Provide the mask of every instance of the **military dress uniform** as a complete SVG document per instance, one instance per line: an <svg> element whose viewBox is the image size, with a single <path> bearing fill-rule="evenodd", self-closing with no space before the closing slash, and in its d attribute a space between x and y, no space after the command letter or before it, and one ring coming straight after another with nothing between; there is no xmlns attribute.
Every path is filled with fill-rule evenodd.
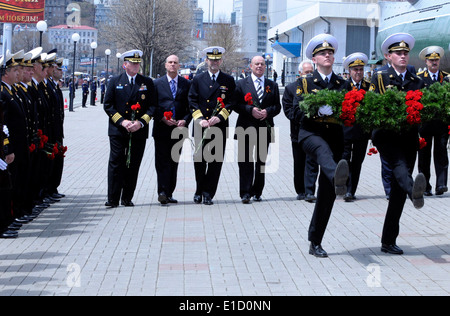
<svg viewBox="0 0 450 316"><path fill-rule="evenodd" d="M347 192L343 199L347 202L350 202L354 200L356 191L359 183L362 166L366 156L366 151L370 137L370 133L364 131L360 125L356 123L355 125L350 127L344 126L344 151L343 158L348 161L350 168L349 180L347 184ZM368 57L362 53L353 53L344 60L344 68L348 69L352 67L362 66L363 68L368 62ZM368 91L370 87L370 82L364 79L357 83L351 78L345 82L343 90L347 91L356 90L363 90Z"/></svg>
<svg viewBox="0 0 450 316"><path fill-rule="evenodd" d="M427 180L426 195L431 196L432 187L430 183L431 174L430 170L433 144L434 142L434 150L433 152L436 177L436 184L435 189L436 195L441 195L448 191L448 173L449 161L447 148L449 137L448 123L436 118L434 121L424 123L419 132L421 137L425 138L427 146L419 151L419 160L418 162L419 172L424 174ZM425 70L417 74L424 82L425 88L437 82L442 84L449 73L439 70L435 75L428 70ZM441 59L444 55L444 49L437 46L431 46L424 49L419 55L422 60L431 59Z"/></svg>
<svg viewBox="0 0 450 316"><path fill-rule="evenodd" d="M147 139L149 135L149 124L153 115L157 100L153 80L138 74L130 81L126 72L111 79L105 97L104 109L109 118L109 123L108 134L110 141L110 155L108 167L108 200L105 205L111 207L117 207L120 199L123 206L133 206L132 200L136 186L139 170L143 156ZM130 133L121 125L124 120L131 120L133 111L131 107L138 103L142 107L136 114L135 119L141 123L142 128L134 133ZM122 58L126 61L139 64L142 60L142 51L130 51L123 54ZM131 162L128 169L126 163L128 150L131 150ZM132 148L129 148L130 136Z"/></svg>
<svg viewBox="0 0 450 316"><path fill-rule="evenodd" d="M97 91L97 77L95 77L91 80L90 85L90 104L91 106L95 106L96 105Z"/></svg>
<svg viewBox="0 0 450 316"><path fill-rule="evenodd" d="M297 81L286 86L285 89L282 100L283 109L286 116L290 121L290 133L292 148L294 171L294 187L297 194L297 199L302 201L306 199L311 202L315 201L316 184L319 171L319 167L315 161L306 155L298 141L298 136L302 115L299 105L299 98L302 93L303 79L310 75L306 75L297 79Z"/></svg>
<svg viewBox="0 0 450 316"><path fill-rule="evenodd" d="M89 93L89 85L87 81L88 80L84 80L82 86L82 107L85 108L86 108L86 104Z"/></svg>
<svg viewBox="0 0 450 316"><path fill-rule="evenodd" d="M342 159L344 147L344 138L342 125L325 115L321 117L319 112L314 118L309 118L301 111L300 126L298 140L306 154L316 161L320 167L318 194L317 200L309 228L308 239L311 243L309 253L317 257L326 257L328 256L321 246L322 241L332 210L337 195L344 195L346 192L346 185L348 178L348 162ZM295 101L302 101L304 96L323 89L336 90L341 90L344 84L344 80L333 72L328 76L323 77L316 69L312 75L302 79L301 93ZM338 46L337 39L330 35L326 34L320 34L312 39L308 44L306 49L307 57L310 59L320 52L330 50L336 53Z"/></svg>
<svg viewBox="0 0 450 316"><path fill-rule="evenodd" d="M412 175L416 160L419 144L418 127L411 127L411 129L403 131L399 133L381 129L373 131L372 137L374 145L378 148L380 154L392 168L393 172L393 177L391 185L391 192L381 240L382 244L381 251L393 254L402 254L403 252L396 244L396 240L398 236L400 227L399 223L407 196L413 201L415 207L419 208L423 207L423 195L425 188L425 177L420 173L414 182ZM370 90L382 94L391 87L396 87L401 91L408 91L422 89L424 86L424 82L414 74L407 71L404 75L400 76L392 66L387 70L378 72L373 76ZM399 33L389 36L382 45L382 49L384 53L392 53L396 51L405 51L409 52L414 46L415 39L410 35L405 33Z"/></svg>
<svg viewBox="0 0 450 316"><path fill-rule="evenodd" d="M189 101L190 107L194 121L193 131L193 135L195 139L195 146L197 153L194 154L194 163L196 182L196 191L194 197L194 203L201 203L203 198L204 204L209 205L213 204L212 200L216 193L222 167L225 150L227 136L228 118L231 113L231 103L236 85L233 77L220 71L218 75L207 71L194 77L189 94ZM203 120L207 120L211 119L213 113L218 106L218 98L222 98L225 105L216 115L221 121L210 129L201 128L200 123ZM204 49L210 59L221 59L224 49L215 47ZM216 137L212 139L206 139L201 145L200 143L206 129L209 138L212 132ZM211 144L220 145L219 147L210 145Z"/></svg>

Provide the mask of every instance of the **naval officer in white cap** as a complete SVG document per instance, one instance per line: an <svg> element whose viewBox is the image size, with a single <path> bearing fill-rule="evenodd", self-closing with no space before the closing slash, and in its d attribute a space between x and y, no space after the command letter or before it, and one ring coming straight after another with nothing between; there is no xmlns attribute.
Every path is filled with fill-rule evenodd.
<svg viewBox="0 0 450 316"><path fill-rule="evenodd" d="M310 244L309 254L323 258L328 256L321 244L334 204L337 195L343 195L347 192L346 185L349 173L347 160L341 160L344 148L343 126L329 117L334 114L332 108L324 104L315 117L309 118L303 113L299 113L300 118L300 127L298 141L307 155L320 165L321 169L319 178L318 197L309 229L308 239ZM338 46L338 40L330 34L321 34L311 39L306 48L306 56L314 62L316 69L312 75L303 79L299 92L292 103L296 104L303 100L304 95L313 93L318 90L326 89L333 90L342 90L345 81L333 72L333 66Z"/></svg>
<svg viewBox="0 0 450 316"><path fill-rule="evenodd" d="M149 134L149 125L157 100L153 81L149 78L139 74L143 53L139 50L132 50L122 54L123 64L126 71L122 74L112 78L107 89L104 102L104 109L109 118L109 129L108 133L111 149L108 170L108 199L105 206L114 208L118 206L120 199L122 205L128 207L134 206L132 200L136 186L140 166ZM132 121L132 105L140 104L140 110L136 111L135 119ZM127 166L127 154L131 149L131 163ZM131 148L128 146L131 138Z"/></svg>
<svg viewBox="0 0 450 316"><path fill-rule="evenodd" d="M428 145L419 152L419 172L423 173L427 179L427 186L425 196L432 196L432 187L430 183L431 173L430 169L432 152L432 146L434 149L434 162L436 177L436 182L435 191L436 195L442 195L448 191L448 171L449 161L447 147L449 136L447 124L441 120L437 119L431 122L424 123L420 130L420 135L425 138ZM436 83L443 83L445 78L450 74L440 69L440 62L445 54L444 48L437 46L430 46L425 48L420 52L419 57L426 62L426 69L417 75L424 80L425 88ZM434 146L431 145L434 140Z"/></svg>
<svg viewBox="0 0 450 316"><path fill-rule="evenodd" d="M381 240L382 245L381 251L386 253L402 255L403 251L396 243L399 232L399 223L407 197L409 197L417 209L424 207L424 192L426 188L426 180L424 174L418 174L415 181L412 177L419 145L418 128L413 126L410 130L399 133L382 129L374 131L372 137L373 143L378 149L382 158L392 169L393 176L389 202ZM396 87L401 91L418 90L424 88L424 81L414 74L407 70L409 55L415 44L415 39L408 33L397 33L388 37L382 44L382 51L391 62L391 67L386 70L375 73L372 79L370 90L382 94L391 87Z"/></svg>

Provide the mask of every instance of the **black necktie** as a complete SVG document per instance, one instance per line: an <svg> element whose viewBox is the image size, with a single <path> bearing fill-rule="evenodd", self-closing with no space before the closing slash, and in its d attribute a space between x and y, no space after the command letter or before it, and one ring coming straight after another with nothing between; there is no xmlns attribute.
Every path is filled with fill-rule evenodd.
<svg viewBox="0 0 450 316"><path fill-rule="evenodd" d="M360 83L357 83L356 86L357 89L360 90Z"/></svg>
<svg viewBox="0 0 450 316"><path fill-rule="evenodd" d="M325 82L328 87L329 81L328 76L327 78L326 76L325 81Z"/></svg>
<svg viewBox="0 0 450 316"><path fill-rule="evenodd" d="M436 74L434 74L433 77L433 81L436 82L437 80Z"/></svg>
<svg viewBox="0 0 450 316"><path fill-rule="evenodd" d="M212 75L212 80L213 84L216 82L215 78L215 74Z"/></svg>
<svg viewBox="0 0 450 316"><path fill-rule="evenodd" d="M134 85L134 78L131 78L131 87L135 86Z"/></svg>

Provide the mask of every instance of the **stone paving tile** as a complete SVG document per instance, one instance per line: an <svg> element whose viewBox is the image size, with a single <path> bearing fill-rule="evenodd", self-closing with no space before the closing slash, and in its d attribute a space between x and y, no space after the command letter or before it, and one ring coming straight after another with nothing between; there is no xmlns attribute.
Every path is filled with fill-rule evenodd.
<svg viewBox="0 0 450 316"><path fill-rule="evenodd" d="M133 208L105 209L107 164L109 152L106 116L100 106L81 109L77 101L74 113L66 112L65 142L68 148L63 181L60 191L68 195L63 200L47 209L33 222L23 227L17 240L0 240L0 295L43 295L47 296L88 295L158 295L179 296L242 295L246 296L343 295L450 295L449 196L427 198L424 210L416 211L408 201L401 222L401 234L397 243L406 251L404 256L393 256L380 253L380 237L387 205L381 183L379 156L366 157L357 201L353 203L336 202L323 245L331 257L321 260L308 255L307 231L314 205L296 200L293 188L291 151L288 122L282 114L276 119L278 142L271 150L279 159L272 160L271 167L276 171L268 174L262 202L242 206L238 194L238 168L234 156L235 140L228 139L227 156L214 206L195 205L192 201L195 185L193 166L189 160L191 148L187 142L184 149L185 162L180 163L178 187L174 195L179 201L178 205L160 206L157 200L153 139L148 140ZM231 115L231 126L235 124L236 114Z"/></svg>

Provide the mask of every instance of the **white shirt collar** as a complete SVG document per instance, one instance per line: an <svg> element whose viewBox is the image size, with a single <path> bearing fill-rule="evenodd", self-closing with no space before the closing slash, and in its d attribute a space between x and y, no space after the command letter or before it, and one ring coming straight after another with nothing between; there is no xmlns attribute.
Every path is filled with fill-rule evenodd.
<svg viewBox="0 0 450 316"><path fill-rule="evenodd" d="M23 82L19 82L27 89L28 89L28 84Z"/></svg>
<svg viewBox="0 0 450 316"><path fill-rule="evenodd" d="M429 69L428 71L429 73L432 78L435 74L436 78L439 78L439 71L435 73L432 73Z"/></svg>
<svg viewBox="0 0 450 316"><path fill-rule="evenodd" d="M407 70L405 72L401 73L400 73L396 70L394 69L398 76L401 76L404 80Z"/></svg>
<svg viewBox="0 0 450 316"><path fill-rule="evenodd" d="M12 88L9 84L4 81L2 81L9 89L10 91Z"/></svg>
<svg viewBox="0 0 450 316"><path fill-rule="evenodd" d="M220 73L220 69L215 75L214 73L215 76L216 81ZM212 80L213 73L212 73L208 70L209 75Z"/></svg>
<svg viewBox="0 0 450 316"><path fill-rule="evenodd" d="M128 79L130 84L131 84L131 79L133 78L134 83L137 83L135 81L137 80L135 80L137 75L133 76L133 77L127 74Z"/></svg>
<svg viewBox="0 0 450 316"><path fill-rule="evenodd" d="M325 78L328 78L329 82L331 82L332 72L328 75L325 75L319 72L320 75L325 82Z"/></svg>
<svg viewBox="0 0 450 316"><path fill-rule="evenodd" d="M256 82L256 80L260 79L262 80L262 84L264 84L265 80L264 75L259 78L257 77L252 73L251 76L254 83Z"/></svg>
<svg viewBox="0 0 450 316"><path fill-rule="evenodd" d="M174 80L177 85L178 83L178 76L177 76L173 79L172 78L168 75L165 76L167 77L169 84L172 80Z"/></svg>

